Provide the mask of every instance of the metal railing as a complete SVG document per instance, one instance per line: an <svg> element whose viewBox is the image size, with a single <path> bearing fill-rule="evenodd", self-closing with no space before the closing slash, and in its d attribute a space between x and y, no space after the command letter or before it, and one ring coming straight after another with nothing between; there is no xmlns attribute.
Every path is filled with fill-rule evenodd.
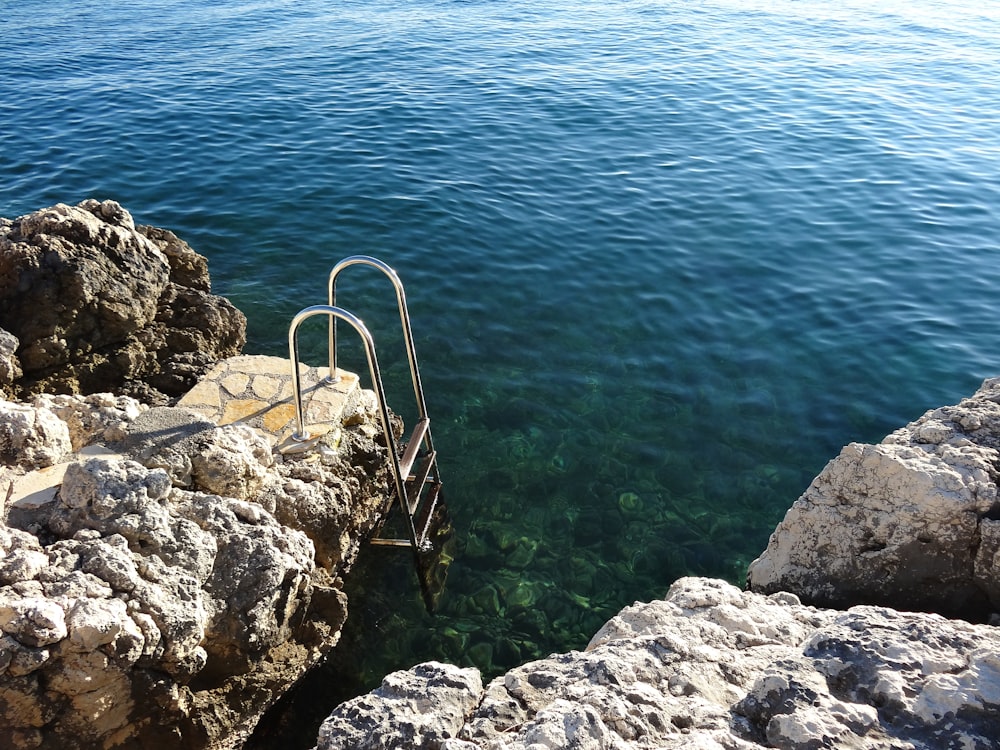
<svg viewBox="0 0 1000 750"><path fill-rule="evenodd" d="M296 429L291 436L295 441L304 442L312 438L306 425L302 400L301 377L299 365L298 329L305 320L318 315L327 315L332 325L338 319L348 322L360 336L365 345L370 374L379 408L380 418L392 469L395 490L404 514L408 520L407 529L412 547L417 550L418 542L405 487L405 482L391 429L391 424L373 338L362 320L349 311L330 305L316 305L301 310L292 320L288 333L289 352L292 368L292 384L295 409ZM331 358L331 373L335 372L333 363Z"/></svg>
<svg viewBox="0 0 1000 750"><path fill-rule="evenodd" d="M336 305L336 282L339 275L348 267L360 265L376 268L389 278L394 288L407 356L418 412L418 420L424 420L428 418L424 394L417 362L409 314L407 308L404 288L398 274L389 265L374 257L362 255L355 255L342 260L333 267L328 277L328 305L332 307ZM329 324L329 377L333 383L337 381L337 317L331 317ZM429 451L434 449L432 440L428 431L426 438Z"/></svg>

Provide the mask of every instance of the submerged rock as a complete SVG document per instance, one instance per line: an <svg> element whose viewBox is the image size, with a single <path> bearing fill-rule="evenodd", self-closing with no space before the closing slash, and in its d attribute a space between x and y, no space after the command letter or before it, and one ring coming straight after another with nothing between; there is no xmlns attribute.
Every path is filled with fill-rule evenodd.
<svg viewBox="0 0 1000 750"><path fill-rule="evenodd" d="M664 600L627 607L597 633L585 651L560 654L513 669L479 691L474 672L430 663L390 676L377 691L340 705L323 726L316 749L434 747L443 750L539 750L546 747L597 750L781 747L796 750L829 747L931 750L944 747L993 748L1000 724L1000 634L995 629L933 615L862 606L841 612L801 605L793 594L758 595L716 580L687 578L675 582Z"/></svg>
<svg viewBox="0 0 1000 750"><path fill-rule="evenodd" d="M1000 473L1000 379L987 380L974 395L956 405L935 409L874 445L850 444L820 473L776 528L764 553L749 566L748 584L754 590L766 593L782 590L794 592L812 604L842 607L860 602L931 611L981 621L1000 609L1000 507L997 484Z"/></svg>

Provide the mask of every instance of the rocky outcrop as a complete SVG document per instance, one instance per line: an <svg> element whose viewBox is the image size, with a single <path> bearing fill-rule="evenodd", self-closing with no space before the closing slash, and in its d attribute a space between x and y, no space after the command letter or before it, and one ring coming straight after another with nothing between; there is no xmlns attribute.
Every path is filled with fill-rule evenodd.
<svg viewBox="0 0 1000 750"><path fill-rule="evenodd" d="M792 591L810 603L838 607L866 603L932 611L979 621L1000 610L1000 506L997 483L1000 472L1000 379L987 380L975 395L957 404L936 409L875 445L849 444L816 478L788 512L771 537L767 549L749 568L748 585L757 592Z"/></svg>
<svg viewBox="0 0 1000 750"><path fill-rule="evenodd" d="M110 392L134 396L148 404L161 404L190 390L208 367L220 359L237 354L245 343L246 318L225 299L211 294L206 260L168 230L135 225L130 213L113 201L86 200L75 206L60 204L12 220L0 218L0 392L24 400L37 393L81 393Z"/></svg>
<svg viewBox="0 0 1000 750"><path fill-rule="evenodd" d="M126 747L233 748L249 735L261 714L335 644L347 612L341 577L384 512L388 479L384 443L370 396L354 380L336 399L341 409L324 413L333 423L303 450L281 452L277 437L239 420L222 425L189 408L146 406L123 395L40 395L30 403L0 402L0 492L7 497L6 522L0 529L0 748L48 748ZM270 373L273 357L256 366L262 390L267 378L282 393L282 372ZM287 400L273 403L287 421Z"/></svg>
<svg viewBox="0 0 1000 750"><path fill-rule="evenodd" d="M372 393L360 389L357 377L345 372L337 383L318 385L326 372L302 365L305 409L313 439L292 441L291 365L275 357L236 357L245 341L245 317L227 301L211 294L206 260L167 230L137 225L118 203L87 200L76 206L58 205L0 224L0 748L237 748L265 710L336 644L347 611L342 581L364 541L385 516L388 481L385 442Z"/></svg>
<svg viewBox="0 0 1000 750"><path fill-rule="evenodd" d="M326 373L303 365L304 401L314 439L302 444L289 438L293 416L290 362L272 357L236 357L245 342L245 317L226 300L212 295L205 259L167 230L139 226L118 203L87 200L74 207L60 204L0 225L0 501L0 748L121 747L231 748L239 746L264 711L336 643L347 612L342 577L352 565L361 543L384 518L388 482L385 444L373 397L347 372L336 385L317 385Z"/></svg>
<svg viewBox="0 0 1000 750"><path fill-rule="evenodd" d="M767 550L749 568L751 592L719 581L689 578L674 583L664 600L627 607L597 633L585 651L559 654L517 667L479 691L476 672L432 663L389 676L380 689L338 707L320 729L317 750L352 748L436 748L442 750L638 749L703 748L738 750L767 747L807 750L824 747L867 749L995 748L1000 732L1000 630L973 622L1000 610L1000 500L997 493L1000 452L1000 379L986 381L972 398L930 412L877 445L850 444L820 474L774 532ZM946 619L940 612L972 620Z"/></svg>
<svg viewBox="0 0 1000 750"><path fill-rule="evenodd" d="M693 748L741 750L763 747L808 750L824 747L929 750L948 747L984 750L994 747L1000 731L1000 636L995 629L936 616L861 605L843 612L805 607L791 594L760 595L742 591L721 581L687 578L675 583L664 600L630 606L605 625L584 651L561 654L511 670L480 691L477 672L431 663L389 676L377 691L340 705L321 727L317 750L418 748L448 750L535 750L563 748L602 750Z"/></svg>

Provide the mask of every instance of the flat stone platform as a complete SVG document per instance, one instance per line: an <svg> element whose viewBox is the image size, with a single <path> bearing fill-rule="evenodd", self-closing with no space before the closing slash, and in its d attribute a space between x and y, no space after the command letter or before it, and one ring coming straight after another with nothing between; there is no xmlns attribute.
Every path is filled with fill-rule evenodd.
<svg viewBox="0 0 1000 750"><path fill-rule="evenodd" d="M339 379L336 383L326 383L328 368L310 366L300 363L300 381L305 419L311 439L298 442L290 437L297 430L290 360L279 357L258 355L241 355L218 362L176 405L198 413L208 421L220 426L235 423L247 424L265 435L274 449L286 454L308 451L327 433L351 422L353 416L374 407L374 393L361 388L357 374L338 369ZM5 496L0 494L0 506L36 507L52 501L70 462L92 456L121 457L117 446L91 445L58 464L11 478L5 484ZM177 437L177 425L164 424L155 408L137 421L135 440L156 435Z"/></svg>
<svg viewBox="0 0 1000 750"><path fill-rule="evenodd" d="M219 426L234 423L247 424L261 431L283 452L308 449L318 437L350 420L352 412L358 412L368 399L356 374L338 369L339 380L335 383L326 383L329 368L299 364L304 420L313 440L299 443L290 439L296 427L291 365L290 360L279 357L260 355L243 355L220 361L175 405L194 410Z"/></svg>

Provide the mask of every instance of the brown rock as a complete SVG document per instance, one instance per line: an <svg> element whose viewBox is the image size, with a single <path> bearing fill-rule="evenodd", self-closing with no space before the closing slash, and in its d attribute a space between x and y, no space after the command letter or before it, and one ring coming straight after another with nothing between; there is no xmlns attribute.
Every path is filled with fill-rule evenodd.
<svg viewBox="0 0 1000 750"><path fill-rule="evenodd" d="M129 212L113 201L86 200L75 206L59 204L13 220L0 219L0 328L7 332L0 340L0 386L23 399L40 392L69 393L111 392L136 396L150 403L161 403L188 390L211 363L239 352L245 342L246 318L227 301L211 294L206 260L168 231L151 227L136 227Z"/></svg>

